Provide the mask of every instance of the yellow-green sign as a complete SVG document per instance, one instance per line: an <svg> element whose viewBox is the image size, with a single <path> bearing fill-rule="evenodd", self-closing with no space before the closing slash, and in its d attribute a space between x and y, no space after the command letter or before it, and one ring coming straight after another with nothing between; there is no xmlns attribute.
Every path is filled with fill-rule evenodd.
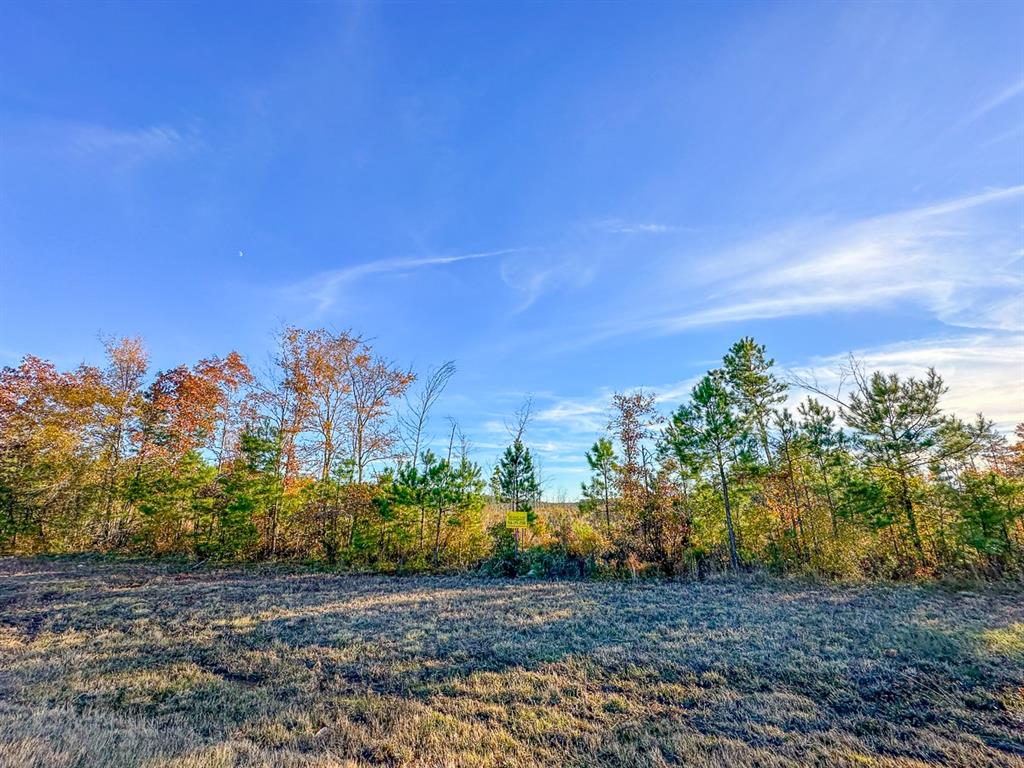
<svg viewBox="0 0 1024 768"><path fill-rule="evenodd" d="M528 528L528 513L525 511L508 511L506 514L506 527L509 529L523 529Z"/></svg>

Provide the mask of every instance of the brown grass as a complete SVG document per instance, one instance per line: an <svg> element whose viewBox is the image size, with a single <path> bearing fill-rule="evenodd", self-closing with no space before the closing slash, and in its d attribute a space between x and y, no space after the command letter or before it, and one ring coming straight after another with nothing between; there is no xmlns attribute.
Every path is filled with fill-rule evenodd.
<svg viewBox="0 0 1024 768"><path fill-rule="evenodd" d="M934 588L817 586L779 581L684 584L522 583L461 579L343 576L249 568L201 571L169 566L0 559L0 766L445 766L758 765L1024 765L1024 592L1007 588L955 593Z"/></svg>

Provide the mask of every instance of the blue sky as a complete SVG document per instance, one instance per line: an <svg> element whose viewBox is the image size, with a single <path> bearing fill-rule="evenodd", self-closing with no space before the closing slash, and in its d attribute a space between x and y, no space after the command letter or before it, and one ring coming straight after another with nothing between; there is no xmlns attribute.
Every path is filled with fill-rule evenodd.
<svg viewBox="0 0 1024 768"><path fill-rule="evenodd" d="M912 373L934 363L951 383L950 406L965 413L982 408L1005 427L1024 416L1024 5L1017 3L476 3L312 4L9 2L0 7L0 365L32 352L67 366L100 359L99 334L141 334L157 369L237 348L259 367L281 322L352 329L370 335L385 355L421 370L451 358L460 368L436 414L457 416L483 464L491 464L505 438L504 422L530 392L536 413L528 437L540 456L549 497L574 496L583 474L582 452L602 431L611 392L642 386L657 390L667 411L741 334L763 341L786 372L814 369L824 383L851 350L873 364Z"/></svg>

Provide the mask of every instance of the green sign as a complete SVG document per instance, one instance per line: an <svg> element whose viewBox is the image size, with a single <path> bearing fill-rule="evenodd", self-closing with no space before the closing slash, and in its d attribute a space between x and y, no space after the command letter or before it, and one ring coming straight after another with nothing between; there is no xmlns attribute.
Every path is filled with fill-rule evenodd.
<svg viewBox="0 0 1024 768"><path fill-rule="evenodd" d="M506 527L509 529L524 529L529 527L527 511L508 511L506 514Z"/></svg>

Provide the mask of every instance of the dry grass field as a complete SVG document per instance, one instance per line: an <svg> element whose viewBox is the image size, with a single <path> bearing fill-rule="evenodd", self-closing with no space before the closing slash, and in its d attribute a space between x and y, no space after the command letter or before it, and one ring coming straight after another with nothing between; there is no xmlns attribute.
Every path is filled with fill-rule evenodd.
<svg viewBox="0 0 1024 768"><path fill-rule="evenodd" d="M855 766L1024 765L1024 591L1003 587L968 592L904 586L820 586L778 581L637 584L491 581L448 578L383 578L250 568L210 569L63 560L0 560L0 766L390 766L847 765Z"/></svg>

